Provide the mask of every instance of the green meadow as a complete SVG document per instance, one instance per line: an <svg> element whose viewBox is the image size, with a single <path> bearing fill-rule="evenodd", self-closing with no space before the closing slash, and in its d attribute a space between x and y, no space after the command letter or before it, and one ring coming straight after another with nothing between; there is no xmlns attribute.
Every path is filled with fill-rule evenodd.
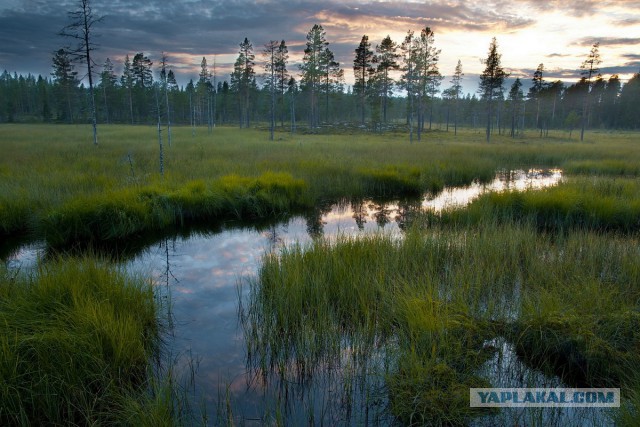
<svg viewBox="0 0 640 427"><path fill-rule="evenodd" d="M157 135L151 127L101 126L99 147L93 147L84 126L4 125L0 128L2 155L0 159L0 235L7 237L19 235L46 240L51 246L62 246L80 240L116 240L201 221L261 218L303 209L344 198L418 196L426 192L437 192L445 186L464 186L475 180L486 182L492 180L496 171L532 167L564 169L565 173L615 177L636 176L640 171L635 134L592 133L588 143L580 144L565 137L540 139L533 135L528 139L495 138L492 144L480 144L481 132L460 133L457 137L445 132L426 133L423 141L410 144L405 134L368 134L306 135L276 134L276 141L269 142L263 131L217 128L210 135L205 128L198 128L194 137L188 127L174 128L171 148L164 140L165 176L159 174L159 151Z"/></svg>
<svg viewBox="0 0 640 427"><path fill-rule="evenodd" d="M265 257L247 304L241 314L252 364L263 372L274 371L286 381L294 381L293 374L311 378L329 364L340 363L346 341L356 367L382 378L390 412L401 424L459 425L488 414L468 407L469 387L492 387L491 378L481 374L483 364L500 350L486 343L499 338L512 344L522 362L549 375L558 375L568 386L621 387L624 405L614 416L621 425L636 425L640 417L640 218L640 133L589 132L582 143L562 132L547 138L493 136L491 144L485 143L483 130L452 133L433 131L411 145L405 133L374 134L342 131L328 135L278 133L272 142L264 130L214 129L173 128L173 146L164 145L164 175L160 175L157 133L152 127L100 126L98 147L93 147L89 126L1 125L0 136L0 235L3 239L44 240L51 248L64 248L75 242L115 242L196 224L275 218L341 200L414 197L451 187L491 181L499 170L561 168L564 182L549 189L486 194L459 210L421 214L401 239L385 234L317 240L309 246L293 246ZM149 365L161 335L153 294L143 278L131 278L108 263L64 258L46 263L30 278L2 271L0 316L3 324L0 420L9 423L129 424L142 412L181 423L172 406L172 391L154 384ZM372 368L367 359L382 351L384 361ZM44 350L55 341L55 357ZM68 395L51 392L62 387Z"/></svg>

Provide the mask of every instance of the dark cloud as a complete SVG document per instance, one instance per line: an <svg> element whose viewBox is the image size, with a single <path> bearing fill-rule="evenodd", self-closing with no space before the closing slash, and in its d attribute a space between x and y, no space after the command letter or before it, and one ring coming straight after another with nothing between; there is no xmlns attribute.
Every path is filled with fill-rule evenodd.
<svg viewBox="0 0 640 427"><path fill-rule="evenodd" d="M550 70L545 70L544 77L545 81L550 82L560 80L565 82L566 85L571 84L570 82L578 80L581 76L581 70L577 68L558 68ZM634 74L640 72L640 61L633 63L628 63L619 66L601 67L600 70L600 74L607 76L615 74L624 75ZM523 87L527 88L531 85L531 81L535 69L525 68L511 70L511 78L519 77L523 83Z"/></svg>
<svg viewBox="0 0 640 427"><path fill-rule="evenodd" d="M573 45L578 46L591 46L597 42L599 42L601 47L604 46L614 46L625 45L632 46L640 44L640 38L609 37L587 37L578 40L573 43Z"/></svg>
<svg viewBox="0 0 640 427"><path fill-rule="evenodd" d="M623 8L630 11L640 9L640 0L542 0L500 0L498 6L502 8L527 6L539 12L559 12L578 17L586 17L608 12L615 8ZM626 25L633 25L638 22L638 17L628 17L614 22L629 23Z"/></svg>
<svg viewBox="0 0 640 427"><path fill-rule="evenodd" d="M635 62L629 62L622 66L618 66L606 67L601 68L601 73L609 75L610 74L635 74L640 72L640 60Z"/></svg>
<svg viewBox="0 0 640 427"><path fill-rule="evenodd" d="M581 17L593 15L597 13L602 8L605 3L615 3L615 1L591 0L546 0L542 1L538 0L518 0L514 1L506 0L502 0L499 7L520 7L527 6L539 12L546 12L561 11L570 15ZM627 0L619 0L620 3Z"/></svg>
<svg viewBox="0 0 640 427"><path fill-rule="evenodd" d="M552 53L553 54L544 55L548 58L560 58L568 57L572 56L568 54Z"/></svg>
<svg viewBox="0 0 640 427"><path fill-rule="evenodd" d="M239 44L246 36L252 41L258 58L263 44L270 40L286 39L292 59L301 57L306 34L313 24L321 23L327 31L327 39L338 60L346 70L351 66L354 50L363 34L379 34L385 31L394 32L418 31L429 25L438 36L452 31L509 33L534 25L537 18L531 10L549 11L560 10L582 16L595 13L609 5L628 5L633 1L597 0L493 0L490 7L483 0L427 0L416 2L403 2L395 0L368 2L356 0L329 0L321 2L312 0L262 1L250 2L242 0L111 0L94 3L94 13L106 19L95 29L100 47L95 56L97 62L101 63L109 56L119 72L124 55L145 52L156 64L161 52L167 52L172 66L183 80L196 76L201 56L206 56L210 63L214 54L221 73L228 72L237 53ZM5 0L5 6L0 6L0 70L49 74L52 53L67 42L55 34L67 23L67 11L74 9L78 0ZM600 38L602 46L616 40L621 44L636 45L640 40ZM582 39L579 43L590 45L593 39ZM557 53L546 56L550 58L564 56ZM370 38L373 45L380 41ZM296 70L293 63L289 69Z"/></svg>
<svg viewBox="0 0 640 427"><path fill-rule="evenodd" d="M348 65L352 60L353 50L362 35L387 28L391 31L414 29L416 32L428 25L438 34L454 30L503 32L516 30L533 24L533 20L508 11L513 9L485 8L482 2L456 1L443 2L432 0L425 2L368 2L331 0L323 2L308 0L246 2L239 0L186 0L178 1L150 0L114 0L107 2L94 2L93 12L97 16L104 16L104 21L94 29L101 48L95 53L99 63L108 56L117 64L128 53L144 52L153 56L165 50L177 61L185 61L188 55L235 55L242 40L247 36L253 43L257 54L266 41L284 39L291 45L297 45L300 56L306 34L313 24L322 23L327 31L327 38L339 61ZM0 67L45 73L49 72L52 53L67 42L54 34L67 24L67 11L73 10L77 2L73 0L48 1L42 0L25 0L14 4L13 8L0 11ZM181 69L196 68L198 64L179 63ZM220 64L222 68L232 65L228 61Z"/></svg>
<svg viewBox="0 0 640 427"><path fill-rule="evenodd" d="M638 18L628 18L617 20L611 21L612 24L619 26L635 26L640 24L640 17L636 17Z"/></svg>

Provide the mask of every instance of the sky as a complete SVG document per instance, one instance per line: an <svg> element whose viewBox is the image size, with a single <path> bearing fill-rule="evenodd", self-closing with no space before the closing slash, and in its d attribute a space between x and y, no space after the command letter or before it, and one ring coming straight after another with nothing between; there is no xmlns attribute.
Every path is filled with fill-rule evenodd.
<svg viewBox="0 0 640 427"><path fill-rule="evenodd" d="M462 62L465 91L475 92L492 37L496 37L504 69L528 84L538 64L544 63L545 80L576 81L580 75L580 65L586 58L594 42L600 42L601 72L605 78L616 72L624 81L640 71L640 0L389 0L367 1L345 0L260 0L251 2L240 0L91 0L94 15L104 17L95 27L96 41L99 46L93 55L99 71L108 56L120 75L125 55L143 52L157 65L163 51L167 54L179 84L186 84L190 78L197 79L202 57L206 58L210 68L215 60L217 79L226 79L238 52L239 45L246 37L253 43L258 74L263 71L261 53L269 40L285 40L289 49L289 71L296 75L303 55L306 35L315 23L324 26L329 46L345 71L346 83L352 83L354 51L363 35L367 35L373 47L388 35L399 44L410 29L417 33L429 26L435 34L435 46L441 50L439 69L445 77L441 88L446 88L458 60ZM78 0L0 0L0 71L50 75L52 54L70 41L56 35L70 22L67 13L77 8Z"/></svg>

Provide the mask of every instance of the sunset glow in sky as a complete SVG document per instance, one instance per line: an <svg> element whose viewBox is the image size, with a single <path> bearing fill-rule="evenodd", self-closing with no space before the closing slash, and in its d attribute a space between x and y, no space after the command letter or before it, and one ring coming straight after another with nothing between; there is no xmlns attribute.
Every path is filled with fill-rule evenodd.
<svg viewBox="0 0 640 427"><path fill-rule="evenodd" d="M561 79L567 82L578 80L580 66L595 41L599 41L603 76L618 73L624 81L640 70L640 0L466 0L378 1L331 0L320 2L308 0L274 1L166 0L93 0L94 14L106 17L96 28L100 48L95 53L95 60L100 66L108 56L120 74L125 55L144 51L157 65L162 50L168 53L171 67L182 84L197 76L203 55L211 66L215 58L218 79L226 78L237 55L239 43L246 37L253 43L256 59L256 71L262 72L260 53L267 41L284 39L289 47L290 59L289 71L297 75L297 64L302 58L306 34L315 22L324 26L329 44L345 72L347 83L353 82L353 53L363 34L368 35L373 47L387 35L400 43L409 29L418 32L427 25L435 32L436 47L441 49L440 72L450 77L458 60L462 61L467 90L473 91L492 37L497 37L503 65L511 75L529 81L538 63L544 63L547 80ZM42 0L0 0L0 71L49 75L52 53L67 42L55 34L68 23L66 13L74 8L75 0L48 1ZM450 85L446 78L442 87Z"/></svg>

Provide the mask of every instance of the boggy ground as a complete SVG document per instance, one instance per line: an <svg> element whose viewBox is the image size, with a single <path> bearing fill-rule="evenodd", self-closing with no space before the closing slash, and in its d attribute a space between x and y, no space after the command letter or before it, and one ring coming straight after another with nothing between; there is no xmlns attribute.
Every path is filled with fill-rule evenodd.
<svg viewBox="0 0 640 427"><path fill-rule="evenodd" d="M410 145L404 135L282 135L271 143L261 131L218 128L211 134L200 128L194 138L188 128L175 128L172 148L165 145L165 175L159 176L157 135L148 127L102 126L99 148L91 146L86 126L2 126L0 172L0 233L3 239L26 237L45 239L51 247L79 240L106 242L195 222L228 218L260 218L341 198L414 195L451 186L491 180L497 170L536 167L563 169L568 180L554 189L483 196L468 208L440 215L425 214L403 240L381 235L333 242L318 241L308 248L291 248L266 258L244 319L253 360L264 368L293 364L310 373L335 355L347 336L355 355L366 356L382 346L389 361L383 376L391 413L403 423L457 424L467 422L479 414L468 409L468 387L490 385L490 379L477 375L479 366L497 350L485 343L498 336L511 341L525 362L560 375L569 384L621 386L625 403L618 420L631 425L637 420L639 344L639 196L640 151L637 133L591 134L585 144L562 138L494 138L495 143L485 144L481 133L427 133L424 140ZM3 405L7 422L93 422L113 408L127 419L146 412L178 422L169 385L154 393L142 359L149 360L158 338L148 290L130 285L108 264L92 267L92 261L56 260L47 270L28 280L3 272L2 315L6 318L5 351ZM148 327L132 361L105 335L83 347L64 344L92 338L78 317L124 333L129 329L104 320L124 317L148 313L142 324ZM131 288L143 291L130 304L93 312L93 296L64 289L94 283L87 271L118 292ZM80 393L45 402L47 414L29 405L63 384L61 379L48 384L26 380L48 368L63 377L71 367L69 390ZM83 374L64 360L79 360L94 373L101 354L106 358L99 378L86 383ZM45 353L35 345L48 336L70 335L68 341L55 339L61 351L38 360ZM39 292L41 282L63 299L31 297L22 292ZM46 321L62 322L53 333L38 315L57 309ZM129 398L110 393L112 384L119 384ZM19 406L14 391L24 393ZM68 329L69 321L80 329Z"/></svg>
<svg viewBox="0 0 640 427"><path fill-rule="evenodd" d="M578 143L563 137L544 139L534 137L519 139L496 137L493 144L481 143L481 132L459 132L457 137L445 132L426 133L423 141L409 144L405 134L295 135L280 133L276 141L269 142L262 131L218 127L211 133L199 128L193 137L190 128L174 128L172 146L164 145L164 176L160 176L157 134L149 126L101 126L99 147L92 146L86 126L42 125L4 125L0 126L2 156L0 160L0 237L27 236L46 240L51 246L61 246L77 240L101 241L123 239L188 223L226 219L252 219L313 207L319 203L345 198L415 195L439 191L445 186L462 186L475 180L486 182L492 179L497 171L532 167L561 168L567 173L616 176L637 176L640 163L635 134L592 134L588 143Z"/></svg>
<svg viewBox="0 0 640 427"><path fill-rule="evenodd" d="M559 233L541 232L536 225L487 221L472 227L443 226L415 227L402 239L381 235L359 238L340 238L332 243L320 240L306 248L294 247L266 258L255 286L246 321L250 351L259 370L276 369L288 381L297 376L312 375L329 361L338 361L346 346L360 358L353 361L366 367L368 358L384 349L386 362L377 364L379 371L372 375L384 376L391 412L405 424L464 424L483 413L468 407L469 387L491 387L491 378L478 376L480 366L499 349L488 344L500 337L513 344L523 362L550 375L558 375L566 385L588 387L621 387L626 404L618 416L632 426L637 420L635 406L630 403L640 388L638 377L640 362L640 242L637 235L613 235L594 230L574 229ZM295 365L294 375L285 369Z"/></svg>

